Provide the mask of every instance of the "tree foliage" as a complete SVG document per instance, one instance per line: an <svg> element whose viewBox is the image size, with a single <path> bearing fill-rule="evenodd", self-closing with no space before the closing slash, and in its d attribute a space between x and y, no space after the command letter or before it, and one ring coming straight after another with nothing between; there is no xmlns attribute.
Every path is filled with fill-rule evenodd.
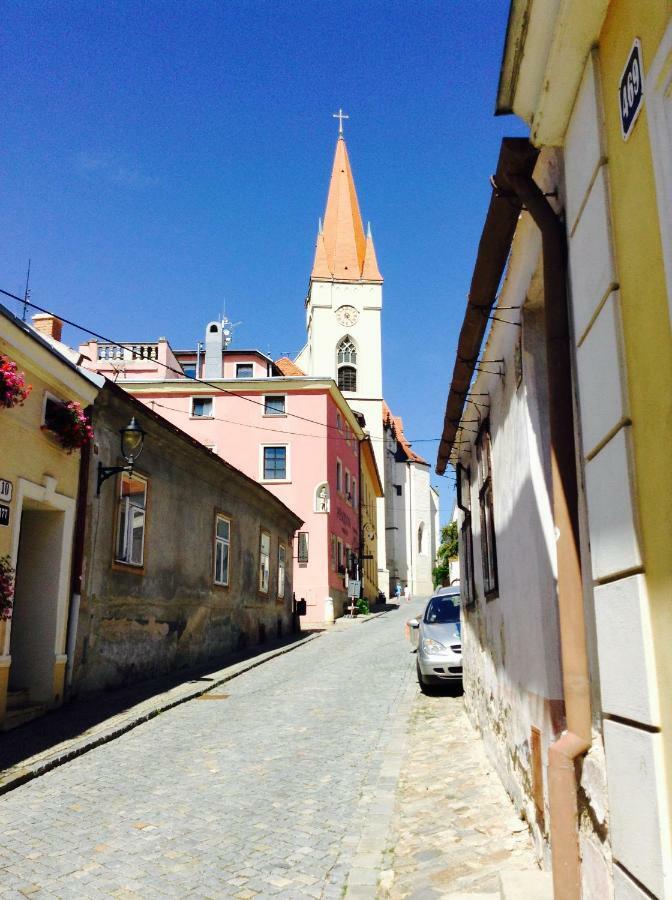
<svg viewBox="0 0 672 900"><path fill-rule="evenodd" d="M450 569L449 565L450 561L458 558L458 534L457 523L453 521L442 527L441 532L441 543L438 549L437 554L436 565L433 570L434 585L437 586L445 583L449 583L450 577Z"/></svg>
<svg viewBox="0 0 672 900"><path fill-rule="evenodd" d="M435 588L443 584L450 584L450 563L451 559L457 559L458 553L457 522L450 522L441 529L441 543L436 553L436 564L432 570Z"/></svg>

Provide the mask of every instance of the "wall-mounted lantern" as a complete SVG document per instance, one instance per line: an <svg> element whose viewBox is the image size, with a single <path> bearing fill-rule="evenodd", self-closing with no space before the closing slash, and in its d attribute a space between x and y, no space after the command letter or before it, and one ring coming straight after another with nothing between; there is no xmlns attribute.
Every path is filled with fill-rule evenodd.
<svg viewBox="0 0 672 900"><path fill-rule="evenodd" d="M118 473L125 472L132 474L135 462L143 451L145 433L133 416L128 425L119 431L121 438L121 454L126 461L126 465L120 466L104 466L99 461L98 468L97 495L99 495L102 483L110 477Z"/></svg>

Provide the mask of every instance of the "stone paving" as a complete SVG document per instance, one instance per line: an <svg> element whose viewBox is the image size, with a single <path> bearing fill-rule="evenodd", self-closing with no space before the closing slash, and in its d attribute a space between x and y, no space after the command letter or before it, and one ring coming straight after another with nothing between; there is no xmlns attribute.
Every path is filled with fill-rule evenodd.
<svg viewBox="0 0 672 900"><path fill-rule="evenodd" d="M5 897L238 897L342 897L349 873L371 883L366 852L383 852L376 844L379 830L385 842L396 775L386 756L404 700L415 692L413 662L403 635L403 611L392 611L379 618L342 623L321 637L248 672L204 695L167 711L123 735L0 797L0 896Z"/></svg>
<svg viewBox="0 0 672 900"><path fill-rule="evenodd" d="M481 741L464 712L461 690L447 688L440 694L418 695L409 724L388 851L378 896L392 900L425 900L485 896L499 897L500 872L537 870L528 827L516 815L501 782L490 766Z"/></svg>
<svg viewBox="0 0 672 900"><path fill-rule="evenodd" d="M125 898L185 897L300 898L450 897L452 891L490 890L495 872L503 866L526 869L533 865L523 824L511 816L511 807L455 697L419 695L415 678L415 659L403 634L403 622L422 607L419 600L375 619L341 621L332 630L154 718L0 797L0 897Z"/></svg>

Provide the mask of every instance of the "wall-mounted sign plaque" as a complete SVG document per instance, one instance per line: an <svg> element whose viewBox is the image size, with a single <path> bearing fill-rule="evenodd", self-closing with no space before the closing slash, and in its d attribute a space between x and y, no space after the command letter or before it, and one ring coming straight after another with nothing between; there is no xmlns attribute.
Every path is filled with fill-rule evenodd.
<svg viewBox="0 0 672 900"><path fill-rule="evenodd" d="M8 526L10 519L10 507L0 503L0 526Z"/></svg>
<svg viewBox="0 0 672 900"><path fill-rule="evenodd" d="M10 502L12 498L13 490L13 486L11 481L4 479L0 479L0 501L5 502Z"/></svg>
<svg viewBox="0 0 672 900"><path fill-rule="evenodd" d="M622 75L619 87L619 101L623 139L627 140L632 130L643 103L643 84L644 78L641 45L639 39L635 39L627 62Z"/></svg>

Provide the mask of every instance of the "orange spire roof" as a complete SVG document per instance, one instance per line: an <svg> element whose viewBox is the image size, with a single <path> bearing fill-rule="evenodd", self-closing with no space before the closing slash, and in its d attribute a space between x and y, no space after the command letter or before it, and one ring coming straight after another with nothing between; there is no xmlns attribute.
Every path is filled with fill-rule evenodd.
<svg viewBox="0 0 672 900"><path fill-rule="evenodd" d="M371 232L370 223L367 230L365 255L362 273L363 280L370 281L384 281L379 270Z"/></svg>
<svg viewBox="0 0 672 900"><path fill-rule="evenodd" d="M370 280L382 280L376 263L372 240L365 237L357 196L344 138L340 134L336 147L322 233L318 235L314 266L311 278L332 278L349 281ZM364 274L365 267L372 274ZM366 266L366 259L373 260Z"/></svg>

